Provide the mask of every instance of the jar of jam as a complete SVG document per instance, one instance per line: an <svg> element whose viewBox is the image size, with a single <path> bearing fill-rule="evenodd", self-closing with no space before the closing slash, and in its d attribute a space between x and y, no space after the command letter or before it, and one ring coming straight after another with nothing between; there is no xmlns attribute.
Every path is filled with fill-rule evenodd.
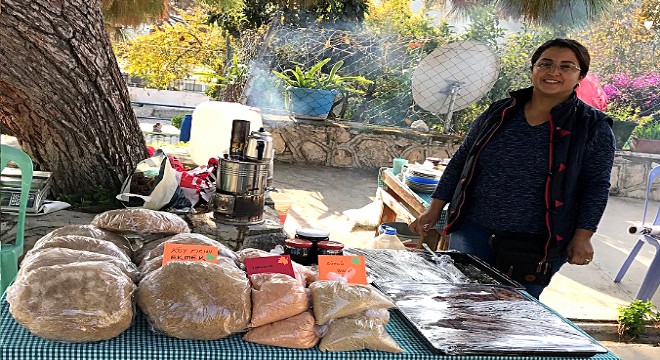
<svg viewBox="0 0 660 360"><path fill-rule="evenodd" d="M318 249L317 244L321 241L328 241L330 233L324 230L311 228L301 228L296 230L295 237L301 239L308 240L312 242L312 246L309 253L309 260L311 264L317 264Z"/></svg>
<svg viewBox="0 0 660 360"><path fill-rule="evenodd" d="M318 251L318 255L343 255L343 250L344 246L341 242L331 241L322 241L317 243Z"/></svg>
<svg viewBox="0 0 660 360"><path fill-rule="evenodd" d="M310 265L310 250L313 245L311 241L297 238L285 240L285 253L291 256L291 260L303 265Z"/></svg>

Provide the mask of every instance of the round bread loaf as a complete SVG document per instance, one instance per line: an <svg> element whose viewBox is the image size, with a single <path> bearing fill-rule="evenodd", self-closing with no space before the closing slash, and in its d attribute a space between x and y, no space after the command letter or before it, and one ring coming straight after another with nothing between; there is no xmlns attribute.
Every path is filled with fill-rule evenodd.
<svg viewBox="0 0 660 360"><path fill-rule="evenodd" d="M104 240L100 240L84 236L72 235L52 237L33 247L26 255L25 257L32 256L33 252L48 248L64 248L94 252L115 257L125 262L131 263L131 259L114 244Z"/></svg>
<svg viewBox="0 0 660 360"><path fill-rule="evenodd" d="M178 244L200 245L211 246L218 248L218 255L224 257L228 258L235 262L238 266L238 255L224 245L217 241L209 238L201 234L195 233L182 233L170 237L163 241L143 257L141 264L142 265L148 262L152 259L163 255L164 253L165 244L169 243Z"/></svg>
<svg viewBox="0 0 660 360"><path fill-rule="evenodd" d="M156 234L171 235L181 233L188 233L190 230L186 222L179 216L171 213L140 208L131 208L129 209L122 209L112 210L96 215L91 224L98 227L111 231L123 233L124 232L142 234Z"/></svg>
<svg viewBox="0 0 660 360"><path fill-rule="evenodd" d="M74 342L90 342L110 339L119 335L130 326L133 318L132 295L136 285L115 266L111 264L94 262L90 263L83 262L71 264L42 267L26 273L20 282L16 282L7 289L7 298L10 312L16 321L32 333L48 340Z"/></svg>
<svg viewBox="0 0 660 360"><path fill-rule="evenodd" d="M138 266L142 264L144 257L152 250L162 243L166 241L172 237L170 236L155 240L144 243L140 248L133 252L132 259L134 263L138 265Z"/></svg>
<svg viewBox="0 0 660 360"><path fill-rule="evenodd" d="M16 278L19 279L29 272L42 267L49 266L69 264L69 263L92 262L106 263L114 265L118 268L133 281L137 282L139 273L137 267L132 263L121 260L114 256L93 252L81 250L75 250L67 248L56 248L43 248L30 253L30 255L25 257L21 264Z"/></svg>
<svg viewBox="0 0 660 360"><path fill-rule="evenodd" d="M202 262L185 262L173 261L147 275L141 282L137 291L137 301L140 308L147 316L155 329L167 335L182 339L207 340L219 339L247 328L251 314L250 285L245 273L236 267L231 260L220 257L217 264Z"/></svg>
<svg viewBox="0 0 660 360"><path fill-rule="evenodd" d="M68 225L57 229L47 234L37 241L35 245L36 246L42 242L54 237L73 235L84 236L94 238L100 240L105 240L111 242L130 257L132 254L131 246L128 240L124 237L92 225Z"/></svg>
<svg viewBox="0 0 660 360"><path fill-rule="evenodd" d="M141 281L149 274L154 271L158 269L162 266L163 256L164 255L162 255L144 262L139 266L139 276L138 280Z"/></svg>

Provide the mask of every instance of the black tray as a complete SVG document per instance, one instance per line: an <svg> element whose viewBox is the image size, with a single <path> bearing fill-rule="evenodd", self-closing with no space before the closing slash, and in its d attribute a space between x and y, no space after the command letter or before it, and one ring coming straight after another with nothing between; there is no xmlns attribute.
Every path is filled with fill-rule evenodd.
<svg viewBox="0 0 660 360"><path fill-rule="evenodd" d="M375 286L394 301L397 306L396 311L400 313L410 327L434 352L449 355L542 356L552 356L589 357L599 353L607 353L606 349L596 342L535 300L510 287L494 285L460 284L441 284L374 282Z"/></svg>
<svg viewBox="0 0 660 360"><path fill-rule="evenodd" d="M392 250L350 249L346 249L345 254L361 255L365 256L367 265L368 275L371 281L418 282L442 282L446 283L452 281L431 281L432 276L422 276L424 272L431 272L431 275L438 270L429 253L422 251L410 251L404 252ZM454 251L437 252L438 255L448 255L453 260L455 267L465 275L470 283L478 284L510 286L517 289L525 289L519 284L481 260L471 255ZM394 254L389 256L396 260L389 263L374 265L377 256L382 256L387 254ZM412 276L406 271L398 271L397 269L412 269L416 274ZM409 262L398 263L401 258L407 258ZM415 258L410 260L410 256ZM395 255L400 254L405 256Z"/></svg>

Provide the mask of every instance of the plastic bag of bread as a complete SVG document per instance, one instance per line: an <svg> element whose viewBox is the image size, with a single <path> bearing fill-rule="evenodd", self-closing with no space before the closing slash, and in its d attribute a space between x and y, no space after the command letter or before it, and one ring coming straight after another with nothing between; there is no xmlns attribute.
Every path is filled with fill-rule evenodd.
<svg viewBox="0 0 660 360"><path fill-rule="evenodd" d="M387 321L380 318L373 318L362 315L354 315L348 317L336 319L331 322L328 327L328 331L323 337L319 345L320 351L348 351L368 349L370 350L392 352L398 353L403 351L392 337L387 333L385 329Z"/></svg>
<svg viewBox="0 0 660 360"><path fill-rule="evenodd" d="M140 308L147 316L153 327L157 331L176 338L198 340L215 340L246 329L249 323L251 313L250 286L246 274L227 258L219 257L218 264L203 262L187 262L171 261L148 275L140 282L137 292L137 301Z"/></svg>
<svg viewBox="0 0 660 360"><path fill-rule="evenodd" d="M142 264L144 257L146 257L148 253L162 243L170 239L171 239L171 235L166 237L162 237L158 239L144 243L137 250L133 251L132 258L133 262L138 266Z"/></svg>
<svg viewBox="0 0 660 360"><path fill-rule="evenodd" d="M173 235L180 233L188 233L190 230L186 222L179 216L168 212L158 211L141 208L124 209L110 210L95 216L91 224L100 228L115 232L124 233L149 234Z"/></svg>
<svg viewBox="0 0 660 360"><path fill-rule="evenodd" d="M33 252L49 248L66 248L74 250L80 250L94 252L115 257L120 260L130 263L131 261L129 257L114 244L104 240L100 240L84 236L72 235L68 235L64 236L52 237L34 246L26 255L26 257L32 256Z"/></svg>
<svg viewBox="0 0 660 360"><path fill-rule="evenodd" d="M311 304L311 295L305 287L296 279L286 274L270 273L252 274L250 278L252 285L252 315L250 327L257 327L277 321L286 319L304 312L308 310Z"/></svg>
<svg viewBox="0 0 660 360"><path fill-rule="evenodd" d="M22 262L17 275L17 281L26 274L41 267L83 262L90 263L106 263L114 265L119 269L133 281L137 281L139 273L137 267L132 263L121 260L116 257L105 254L81 250L75 250L67 248L43 248L34 252L30 252L30 256L26 256Z"/></svg>
<svg viewBox="0 0 660 360"><path fill-rule="evenodd" d="M162 267L163 255L162 255L144 262L138 267L139 273L138 281L142 281L145 277L154 271Z"/></svg>
<svg viewBox="0 0 660 360"><path fill-rule="evenodd" d="M55 237L71 235L85 236L101 240L105 240L113 243L129 257L132 255L132 250L130 242L125 237L97 227L92 225L68 225L57 229L45 235L35 243L35 247L41 242L49 239Z"/></svg>
<svg viewBox="0 0 660 360"><path fill-rule="evenodd" d="M212 246L218 248L218 255L224 257L231 259L237 266L239 263L237 254L224 245L217 241L209 238L201 234L193 233L182 233L170 237L161 242L144 256L141 263L149 262L151 259L164 255L165 243L182 244L199 245Z"/></svg>
<svg viewBox="0 0 660 360"><path fill-rule="evenodd" d="M292 261L292 265L297 279L305 286L318 278L318 273L307 267L296 262ZM246 258L264 257L273 256L277 256L277 254L264 251L259 249L249 248L245 248L237 252L238 260L243 265Z"/></svg>
<svg viewBox="0 0 660 360"><path fill-rule="evenodd" d="M119 335L131 325L133 314L132 295L135 289L134 283L115 266L109 263L89 262L41 267L28 272L19 280L7 289L7 298L10 312L15 319L30 332L47 340L73 342L91 342L110 339Z"/></svg>
<svg viewBox="0 0 660 360"><path fill-rule="evenodd" d="M309 286L312 292L313 309L317 324L322 325L330 320L360 313L372 308L377 309L384 309L391 308L395 306L388 298L379 291L370 285L348 284L342 281L327 281L316 281Z"/></svg>
<svg viewBox="0 0 660 360"><path fill-rule="evenodd" d="M306 311L302 313L287 319L268 324L250 330L242 337L246 341L266 345L290 348L306 349L314 346L318 343L319 338L315 330L315 320L311 312Z"/></svg>

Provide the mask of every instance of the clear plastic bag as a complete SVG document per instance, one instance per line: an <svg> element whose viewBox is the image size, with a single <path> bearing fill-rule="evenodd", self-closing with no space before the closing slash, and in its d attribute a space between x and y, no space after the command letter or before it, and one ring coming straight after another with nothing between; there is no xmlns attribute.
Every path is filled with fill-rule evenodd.
<svg viewBox="0 0 660 360"><path fill-rule="evenodd" d="M252 315L250 327L258 327L270 323L286 319L304 312L310 308L311 302L311 295L303 285L297 280L285 274L268 273L250 275L252 286Z"/></svg>
<svg viewBox="0 0 660 360"><path fill-rule="evenodd" d="M176 244L203 245L216 247L218 250L218 255L224 257L228 258L235 262L238 267L239 262L237 254L218 241L209 238L201 234L193 233L184 233L180 234L177 234L162 241L142 258L142 263L148 262L152 259L163 255L164 253L165 244L169 243Z"/></svg>
<svg viewBox="0 0 660 360"><path fill-rule="evenodd" d="M303 349L313 347L318 343L319 339L316 332L315 320L311 312L306 311L302 313L287 319L264 325L250 330L242 337L246 341L266 345L282 347Z"/></svg>
<svg viewBox="0 0 660 360"><path fill-rule="evenodd" d="M448 255L442 255L438 256L434 256L433 259L440 270L442 274L448 278L450 283L468 283L469 279L456 267L452 258Z"/></svg>
<svg viewBox="0 0 660 360"><path fill-rule="evenodd" d="M26 255L26 257L30 256L37 251L49 248L68 248L74 250L80 250L94 252L107 255L112 256L124 262L131 263L130 258L114 244L104 240L100 240L84 236L70 235L65 236L52 237L34 246Z"/></svg>
<svg viewBox="0 0 660 360"><path fill-rule="evenodd" d="M220 257L217 264L205 262L170 262L148 275L140 282L137 292L137 301L140 308L147 316L155 331L177 338L195 340L215 340L246 329L251 315L251 289L246 275L229 259Z"/></svg>
<svg viewBox="0 0 660 360"><path fill-rule="evenodd" d="M116 257L110 255L81 250L75 250L67 248L44 248L30 253L30 256L25 257L18 272L16 281L19 281L26 274L34 270L42 267L84 262L89 263L99 263L101 267L103 263L112 264L118 268L134 282L138 280L139 271L133 263L120 260Z"/></svg>
<svg viewBox="0 0 660 360"><path fill-rule="evenodd" d="M33 334L51 341L78 342L91 342L110 339L119 335L131 325L133 314L132 296L136 285L118 268L110 263L88 262L40 267L27 273L9 287L6 292L10 312L17 322Z"/></svg>
<svg viewBox="0 0 660 360"><path fill-rule="evenodd" d="M395 306L388 298L370 285L364 285L354 284L350 285L340 281L316 281L309 286L312 292L313 309L317 324L322 325L326 323L330 320L361 313L369 309L376 308L387 309Z"/></svg>
<svg viewBox="0 0 660 360"><path fill-rule="evenodd" d="M113 243L130 257L132 254L132 248L130 242L125 237L97 227L92 225L68 225L57 229L45 235L36 242L35 246L38 246L42 242L46 241L51 238L55 237L71 235L84 236L94 238L100 240L105 240Z"/></svg>
<svg viewBox="0 0 660 360"><path fill-rule="evenodd" d="M319 347L320 351L350 351L367 349L372 350L398 353L404 351L396 342L385 330L388 320L378 317L373 318L362 315L356 315L347 317L336 319L329 324L327 333L321 340Z"/></svg>
<svg viewBox="0 0 660 360"><path fill-rule="evenodd" d="M293 261L292 260L292 264L296 278L305 286L318 279L318 272L310 268L300 264ZM276 254L264 251L259 249L250 248L246 248L237 252L238 259L241 264L244 264L244 260L247 258L263 257L272 256L276 256Z"/></svg>
<svg viewBox="0 0 660 360"><path fill-rule="evenodd" d="M128 209L122 209L112 210L96 215L91 224L100 228L115 232L123 233L152 234L171 235L190 232L188 225L182 218L177 215L167 212L138 208L132 208Z"/></svg>

